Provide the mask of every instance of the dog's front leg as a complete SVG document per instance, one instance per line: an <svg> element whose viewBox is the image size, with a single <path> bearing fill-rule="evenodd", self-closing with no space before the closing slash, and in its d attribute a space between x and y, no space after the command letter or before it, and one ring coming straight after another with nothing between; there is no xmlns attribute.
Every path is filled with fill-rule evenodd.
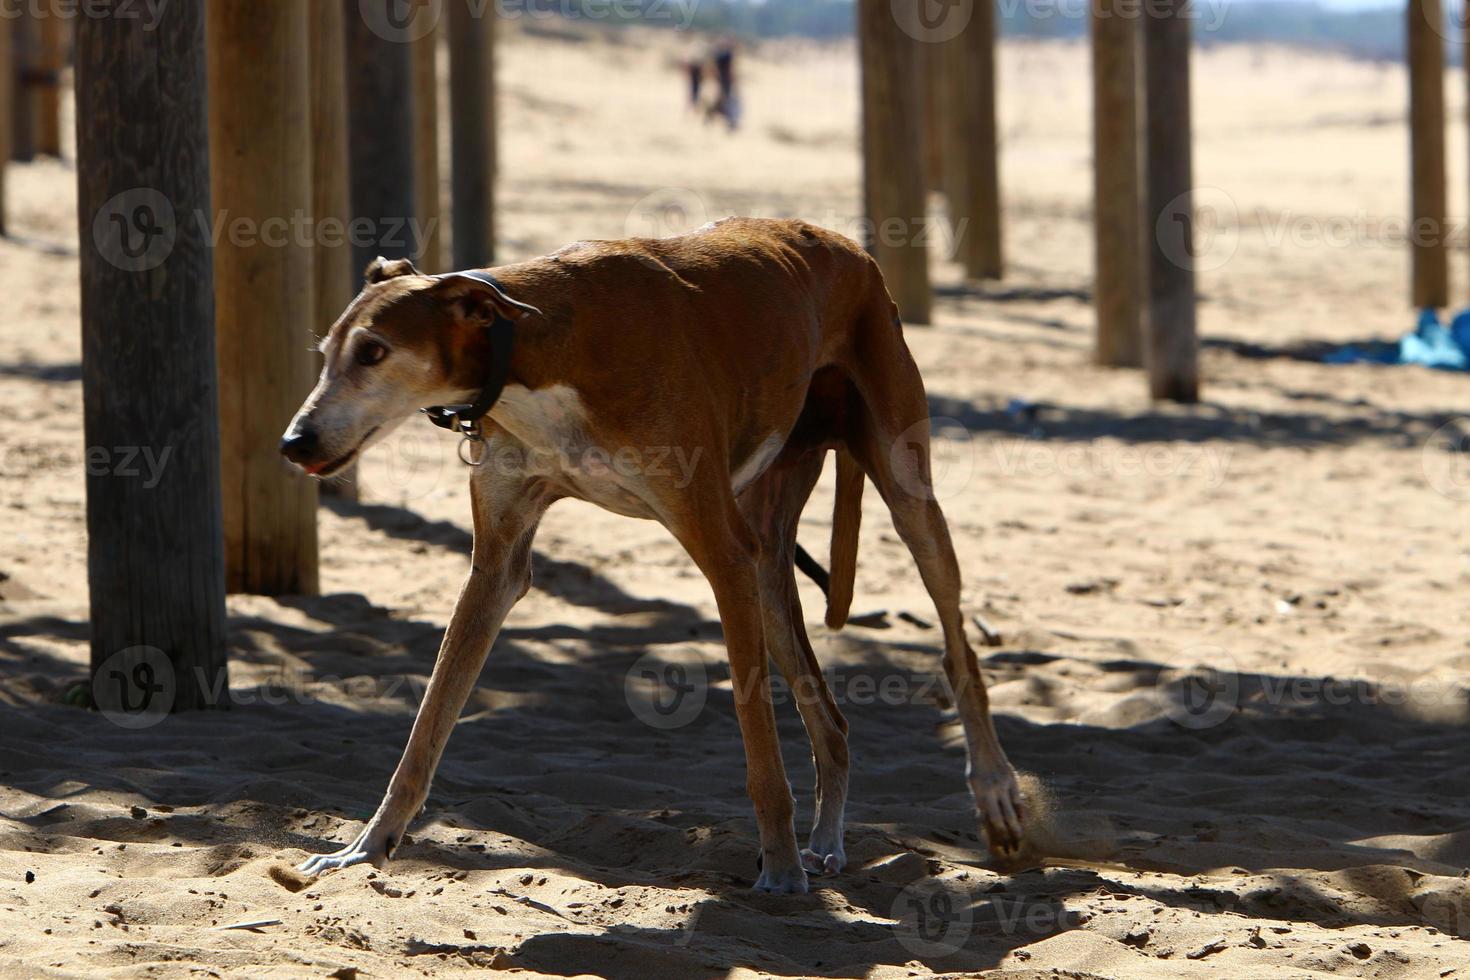
<svg viewBox="0 0 1470 980"><path fill-rule="evenodd" d="M433 775L449 737L507 613L529 587L531 545L535 527L546 504L533 492L522 495L513 489L484 490L478 485L472 488L476 506L476 530L472 569L457 601L403 755L380 806L363 831L352 842L335 853L313 856L299 867L306 874L318 874L366 862L381 868L402 840L408 824L424 805ZM511 504L507 508L481 507L488 495Z"/></svg>

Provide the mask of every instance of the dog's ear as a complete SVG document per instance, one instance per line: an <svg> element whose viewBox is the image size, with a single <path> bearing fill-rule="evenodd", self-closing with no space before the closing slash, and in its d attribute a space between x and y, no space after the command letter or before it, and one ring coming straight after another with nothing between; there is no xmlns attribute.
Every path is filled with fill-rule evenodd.
<svg viewBox="0 0 1470 980"><path fill-rule="evenodd" d="M484 273L451 273L439 277L435 290L437 297L451 309L456 320L487 326L493 322L497 314L513 321L541 312L538 308L510 297L498 283Z"/></svg>
<svg viewBox="0 0 1470 980"><path fill-rule="evenodd" d="M364 272L365 283L376 284L390 279L408 275L422 275L409 259L392 260L379 256L370 263Z"/></svg>

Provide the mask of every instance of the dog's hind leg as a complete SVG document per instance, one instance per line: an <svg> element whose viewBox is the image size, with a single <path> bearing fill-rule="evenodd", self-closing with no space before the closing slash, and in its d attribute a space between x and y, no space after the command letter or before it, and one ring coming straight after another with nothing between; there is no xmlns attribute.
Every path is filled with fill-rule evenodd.
<svg viewBox="0 0 1470 980"><path fill-rule="evenodd" d="M766 645L791 690L811 743L816 780L815 819L808 847L802 851L803 866L810 872L833 875L844 868L843 828L849 764L846 723L823 677L807 636L792 562L800 514L821 471L823 452L786 450L741 497L741 505L751 525L756 528L764 545L758 562Z"/></svg>
<svg viewBox="0 0 1470 980"><path fill-rule="evenodd" d="M922 381L884 296L881 312L860 325L850 373L864 407L850 422L849 449L864 468L890 510L895 528L913 556L942 624L945 648L944 667L965 733L968 759L967 777L991 851L1005 856L1019 848L1023 838L1024 802L1016 775L1002 748L993 725L984 681L976 657L967 640L960 607L961 585L959 566L945 519L933 490L930 465L929 413Z"/></svg>
<svg viewBox="0 0 1470 980"><path fill-rule="evenodd" d="M761 871L754 888L777 893L806 893L808 884L795 836L793 800L782 761L770 689L765 634L765 612L758 568L763 544L737 505L729 484L722 479L705 479L665 501L663 520L710 582L719 609L733 682L735 709L745 749L747 790L755 810L761 845Z"/></svg>
<svg viewBox="0 0 1470 980"><path fill-rule="evenodd" d="M541 516L552 500L537 484L493 464L477 470L471 487L475 528L471 572L458 598L406 747L383 800L367 827L349 844L335 853L314 856L301 865L302 872L316 874L366 862L381 868L401 842L408 825L424 805L434 773L450 735L507 613L530 587L532 539ZM494 439L484 451L498 453Z"/></svg>

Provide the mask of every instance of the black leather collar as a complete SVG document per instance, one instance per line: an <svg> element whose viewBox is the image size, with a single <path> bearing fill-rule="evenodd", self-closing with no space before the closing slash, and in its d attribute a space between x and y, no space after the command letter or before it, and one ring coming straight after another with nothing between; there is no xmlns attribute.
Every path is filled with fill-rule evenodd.
<svg viewBox="0 0 1470 980"><path fill-rule="evenodd" d="M486 329L490 348L490 366L485 382L478 396L472 403L428 407L422 410L433 424L471 438L478 437L479 422L500 397L509 379L515 336L514 322L497 311L493 323ZM504 290L500 283L488 273L476 270L435 276L434 279L469 278L487 284L504 296ZM515 303L529 310L535 309L523 304Z"/></svg>

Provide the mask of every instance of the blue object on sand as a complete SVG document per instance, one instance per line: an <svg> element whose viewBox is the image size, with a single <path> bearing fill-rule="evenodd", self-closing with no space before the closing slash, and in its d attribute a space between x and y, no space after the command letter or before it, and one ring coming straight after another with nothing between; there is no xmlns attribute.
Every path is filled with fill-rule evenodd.
<svg viewBox="0 0 1470 980"><path fill-rule="evenodd" d="M1460 311L1446 328L1433 308L1425 308L1420 314L1417 328L1402 337L1397 344L1345 345L1327 352L1322 358L1323 362L1333 364L1362 363L1397 364L1411 364L1446 370L1470 370L1470 309Z"/></svg>
<svg viewBox="0 0 1470 980"><path fill-rule="evenodd" d="M1464 309L1455 315L1450 326L1450 333L1454 343L1470 356L1470 309Z"/></svg>
<svg viewBox="0 0 1470 980"><path fill-rule="evenodd" d="M1421 312L1419 324L1416 331L1401 338L1399 348L1400 362L1438 368L1464 370L1467 365L1467 352L1457 344L1451 332L1442 325L1436 312L1430 308Z"/></svg>

